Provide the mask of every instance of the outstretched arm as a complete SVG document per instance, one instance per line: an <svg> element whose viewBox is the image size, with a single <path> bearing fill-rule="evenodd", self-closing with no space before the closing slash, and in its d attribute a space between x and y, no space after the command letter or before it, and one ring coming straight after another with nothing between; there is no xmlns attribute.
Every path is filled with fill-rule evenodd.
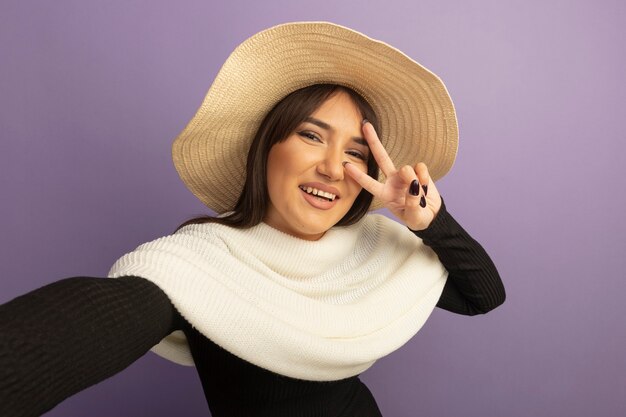
<svg viewBox="0 0 626 417"><path fill-rule="evenodd" d="M128 277L113 279L75 277L61 280L28 293L0 306L0 416L38 416L52 408L64 399L121 371L143 355L163 338L179 326L176 311L165 294L154 284L142 278Z"/></svg>

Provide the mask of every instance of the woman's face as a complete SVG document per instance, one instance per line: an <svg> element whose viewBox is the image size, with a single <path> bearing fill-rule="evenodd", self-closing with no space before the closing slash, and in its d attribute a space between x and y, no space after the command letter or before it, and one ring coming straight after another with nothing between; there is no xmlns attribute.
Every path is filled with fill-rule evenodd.
<svg viewBox="0 0 626 417"><path fill-rule="evenodd" d="M348 161L367 173L367 161L370 153L362 134L362 115L347 93L340 91L328 99L304 122L282 142L275 144L269 152L267 167L267 180L270 202L264 222L281 231L302 239L317 240L348 212L361 190L360 185L344 172L342 161ZM323 191L324 195L314 195Z"/></svg>

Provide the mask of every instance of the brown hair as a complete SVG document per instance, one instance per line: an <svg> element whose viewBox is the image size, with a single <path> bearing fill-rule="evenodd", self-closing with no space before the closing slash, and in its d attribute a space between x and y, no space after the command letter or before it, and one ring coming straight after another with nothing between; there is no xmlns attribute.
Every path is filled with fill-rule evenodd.
<svg viewBox="0 0 626 417"><path fill-rule="evenodd" d="M212 222L239 228L248 228L259 224L265 216L269 201L269 196L267 188L267 161L270 150L274 144L284 141L301 123L321 106L328 98L341 91L348 94L360 112L362 117L372 123L376 130L380 131L377 117L371 107L362 96L348 87L332 84L316 84L294 91L285 97L273 107L263 120L251 144L247 159L247 169L245 182L239 198L232 212L223 217L215 217L207 216L191 219L180 225L177 230L189 224L196 224ZM343 226L353 224L359 220L367 213L373 197L370 193L362 189L349 211L336 225ZM371 153L367 163L367 173L374 178L378 178L378 167Z"/></svg>

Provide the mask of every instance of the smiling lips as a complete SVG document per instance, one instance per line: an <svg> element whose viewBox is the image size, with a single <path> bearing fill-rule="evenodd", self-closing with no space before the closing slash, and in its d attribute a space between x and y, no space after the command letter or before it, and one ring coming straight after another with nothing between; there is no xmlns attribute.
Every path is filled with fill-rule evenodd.
<svg viewBox="0 0 626 417"><path fill-rule="evenodd" d="M323 191L313 187L308 187L300 186L299 188L308 194L313 195L320 197L326 198L330 201L334 201L337 196L335 194L328 192Z"/></svg>
<svg viewBox="0 0 626 417"><path fill-rule="evenodd" d="M327 210L334 206L340 198L339 191L334 187L319 183L308 183L298 186L303 193L303 197L309 204L318 209Z"/></svg>

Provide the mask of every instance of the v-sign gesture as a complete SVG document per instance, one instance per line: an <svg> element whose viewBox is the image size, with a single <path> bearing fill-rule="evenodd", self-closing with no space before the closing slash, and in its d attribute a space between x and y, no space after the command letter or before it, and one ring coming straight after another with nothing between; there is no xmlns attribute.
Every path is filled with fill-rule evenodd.
<svg viewBox="0 0 626 417"><path fill-rule="evenodd" d="M369 146L370 151L377 162L380 169L386 177L386 183L380 182L345 161L344 170L359 184L382 202L389 211L411 229L417 231L428 227L437 214L441 206L441 198L436 187L429 174L427 167L424 163L418 163L413 167L406 165L397 170L384 148L372 124L364 120L362 129Z"/></svg>

